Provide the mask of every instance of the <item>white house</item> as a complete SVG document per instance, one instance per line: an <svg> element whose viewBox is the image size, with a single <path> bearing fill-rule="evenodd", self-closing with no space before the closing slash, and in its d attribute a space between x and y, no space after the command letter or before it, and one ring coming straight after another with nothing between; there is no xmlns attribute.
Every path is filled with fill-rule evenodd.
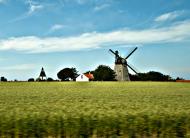
<svg viewBox="0 0 190 138"><path fill-rule="evenodd" d="M80 74L76 79L77 82L88 82L89 80L89 79L86 75L82 74Z"/></svg>

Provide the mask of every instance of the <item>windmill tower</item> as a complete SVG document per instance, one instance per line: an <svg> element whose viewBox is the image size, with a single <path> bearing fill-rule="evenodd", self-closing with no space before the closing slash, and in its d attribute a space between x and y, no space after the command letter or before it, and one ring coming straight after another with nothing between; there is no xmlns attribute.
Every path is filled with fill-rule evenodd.
<svg viewBox="0 0 190 138"><path fill-rule="evenodd" d="M43 67L42 68L39 76L39 80L40 78L43 82L45 76L46 79L46 74Z"/></svg>
<svg viewBox="0 0 190 138"><path fill-rule="evenodd" d="M127 63L127 59L137 50L137 46L128 56L124 58L120 56L118 51L116 51L114 52L113 50L109 49L109 51L115 55L115 65L114 70L116 74L116 80L121 81L130 81L128 69L128 67L134 72L137 74L137 72Z"/></svg>

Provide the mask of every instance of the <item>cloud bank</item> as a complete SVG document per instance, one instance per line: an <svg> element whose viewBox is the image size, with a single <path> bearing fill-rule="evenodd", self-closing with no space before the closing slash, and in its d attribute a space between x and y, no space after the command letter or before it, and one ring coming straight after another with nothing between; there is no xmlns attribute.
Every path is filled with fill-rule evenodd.
<svg viewBox="0 0 190 138"><path fill-rule="evenodd" d="M56 52L73 51L89 49L103 48L107 47L131 45L136 45L141 44L139 45L158 43L164 43L182 41L190 39L190 32L189 34L190 26L190 21L186 21L176 24L175 24L169 27L158 28L154 29L134 30L128 30L124 29L111 32L103 33L99 33L95 32L82 34L78 36L66 37L52 37L42 38L34 36L13 37L11 38L0 40L0 50L13 50L20 51L28 53L35 53Z"/></svg>

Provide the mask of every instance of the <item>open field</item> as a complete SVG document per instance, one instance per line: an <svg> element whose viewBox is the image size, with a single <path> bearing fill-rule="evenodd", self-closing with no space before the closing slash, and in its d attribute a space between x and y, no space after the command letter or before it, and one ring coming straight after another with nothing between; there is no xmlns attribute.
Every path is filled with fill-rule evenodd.
<svg viewBox="0 0 190 138"><path fill-rule="evenodd" d="M65 137L137 137L190 137L190 83L172 83L150 82L91 82L87 83L65 82L35 82L31 83L27 82L17 82L13 83L0 83L0 137Z"/></svg>

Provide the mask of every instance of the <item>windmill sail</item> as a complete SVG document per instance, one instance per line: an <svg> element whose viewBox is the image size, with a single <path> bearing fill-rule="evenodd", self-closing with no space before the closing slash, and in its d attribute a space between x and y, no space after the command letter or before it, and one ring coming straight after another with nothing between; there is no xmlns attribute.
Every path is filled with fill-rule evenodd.
<svg viewBox="0 0 190 138"><path fill-rule="evenodd" d="M136 48L124 59L127 59L137 50L137 46Z"/></svg>
<svg viewBox="0 0 190 138"><path fill-rule="evenodd" d="M138 74L128 63L127 65L131 70L137 74Z"/></svg>

